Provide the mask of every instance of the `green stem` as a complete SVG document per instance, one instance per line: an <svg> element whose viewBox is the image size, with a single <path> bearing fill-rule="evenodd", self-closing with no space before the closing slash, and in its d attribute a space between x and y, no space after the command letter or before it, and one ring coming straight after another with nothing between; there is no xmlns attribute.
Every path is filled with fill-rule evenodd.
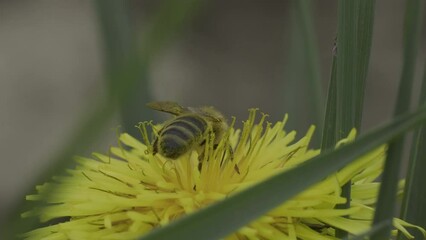
<svg viewBox="0 0 426 240"><path fill-rule="evenodd" d="M418 44L418 38L420 34L421 24L421 18L422 0L407 0L404 24L404 55L402 71L396 105L394 115L397 116L405 113L409 111L411 101L412 89ZM386 221L392 221L396 202L396 197L397 185L399 177L399 171L401 167L402 157L404 142L403 136L390 143L385 165L375 214L373 224ZM390 227L386 227L372 235L372 239L389 239L390 233Z"/></svg>

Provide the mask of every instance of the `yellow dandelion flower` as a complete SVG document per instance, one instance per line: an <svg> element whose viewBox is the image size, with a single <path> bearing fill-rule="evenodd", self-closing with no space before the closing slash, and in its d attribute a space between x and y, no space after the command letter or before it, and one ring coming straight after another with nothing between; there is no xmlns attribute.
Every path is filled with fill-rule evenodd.
<svg viewBox="0 0 426 240"><path fill-rule="evenodd" d="M317 155L320 151L307 148L315 127L310 128L305 136L296 141L296 133L283 130L288 117L273 125L265 122L265 114L256 122L256 111L251 109L249 118L244 124L242 130L236 130L232 125L225 134L218 146L214 146L213 141L208 139L203 153L200 157L197 151L190 151L175 160L167 159L158 154L152 155L152 146L147 140L147 124L142 124L141 129L145 140L145 144L125 133L120 136L120 146L111 148L111 153L107 155L95 153L92 158L77 157L78 167L68 171L69 176L55 177L52 182L37 186L37 194L27 196L27 200L46 202L44 207L24 213L23 217L38 216L42 222L67 217L65 221L30 231L22 235L27 239L79 239L135 239L154 229L165 225L172 221L253 185L269 177L295 167ZM380 184L374 181L382 171L385 150L385 145L365 155L360 159L313 186L224 239L305 239L326 240L335 239L335 229L342 229L352 234L357 234L369 229L374 213L374 205ZM352 196L351 207L347 209L335 209L335 205L345 203L345 199L341 197L341 186L352 180ZM393 225L408 237L412 237L405 227L416 227L396 218ZM356 131L352 131L350 135L338 144L343 144L354 139ZM203 165L199 165L200 158Z"/></svg>

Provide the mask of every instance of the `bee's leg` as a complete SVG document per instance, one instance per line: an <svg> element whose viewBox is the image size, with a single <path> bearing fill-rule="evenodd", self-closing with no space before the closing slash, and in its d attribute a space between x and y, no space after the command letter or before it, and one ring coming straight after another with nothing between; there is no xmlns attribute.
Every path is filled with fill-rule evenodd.
<svg viewBox="0 0 426 240"><path fill-rule="evenodd" d="M155 155L158 151L158 145L157 147L158 143L158 138L155 138L154 142L153 143L152 154Z"/></svg>
<svg viewBox="0 0 426 240"><path fill-rule="evenodd" d="M206 135L203 139L199 145L200 146L204 148L206 147L205 145L207 141L207 138L211 139L212 135L213 132L211 130L207 132ZM204 157L205 151L203 149L199 155L198 160L199 158L198 169L200 172L202 168L202 164ZM219 144L214 144L213 147L213 149L216 149L218 145Z"/></svg>
<svg viewBox="0 0 426 240"><path fill-rule="evenodd" d="M204 150L202 151L201 152L198 157L198 162L199 160L198 165L198 170L201 172L203 160L204 160Z"/></svg>
<svg viewBox="0 0 426 240"><path fill-rule="evenodd" d="M198 157L199 162L198 165L198 170L201 171L202 167L202 162L204 158L204 150L202 150ZM206 139L203 139L203 140L200 144L201 148L202 146L203 148L206 143Z"/></svg>
<svg viewBox="0 0 426 240"><path fill-rule="evenodd" d="M199 161L198 165L198 169L201 173L202 165L202 161Z"/></svg>
<svg viewBox="0 0 426 240"><path fill-rule="evenodd" d="M232 162L233 162L234 156L234 152L232 147L229 143L228 146L228 150L229 151L224 151L221 161L220 166L222 166L226 158L226 156L227 152L229 153L229 157L228 159ZM236 170L238 168L236 164L235 165ZM239 173L239 169L237 172Z"/></svg>

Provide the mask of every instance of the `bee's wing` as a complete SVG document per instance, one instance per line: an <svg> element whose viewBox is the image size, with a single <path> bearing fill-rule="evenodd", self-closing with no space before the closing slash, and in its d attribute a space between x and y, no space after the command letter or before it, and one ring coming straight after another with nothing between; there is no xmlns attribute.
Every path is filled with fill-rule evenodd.
<svg viewBox="0 0 426 240"><path fill-rule="evenodd" d="M160 111L169 113L175 115L180 115L184 113L186 113L190 111L189 109L181 106L175 102L167 101L158 101L156 102L151 102L146 104L149 108Z"/></svg>

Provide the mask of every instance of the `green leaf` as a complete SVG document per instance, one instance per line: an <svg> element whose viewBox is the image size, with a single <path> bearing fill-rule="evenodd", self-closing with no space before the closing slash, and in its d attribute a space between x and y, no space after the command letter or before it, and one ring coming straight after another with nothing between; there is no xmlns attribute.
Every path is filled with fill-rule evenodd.
<svg viewBox="0 0 426 240"><path fill-rule="evenodd" d="M424 171L426 170L426 147L426 127L424 124L420 129L416 130L413 137L413 143L411 147L410 159L409 166L406 178L406 183L404 191L404 197L401 209L401 218L411 223L419 226L426 227L426 189L424 185L426 182L426 175ZM420 99L420 105L426 105L426 65L425 67ZM420 232L413 232L415 239L420 239L424 237ZM404 239L404 235L400 234L398 239Z"/></svg>
<svg viewBox="0 0 426 240"><path fill-rule="evenodd" d="M395 110L395 117L409 111L416 59L416 54L418 50L418 40L420 33L422 19L421 12L423 0L407 0L404 24L404 55L402 71ZM382 183L379 194L376 212L374 219L374 223L385 221L393 218L396 201L396 194L399 175L399 171L401 167L402 158L404 143L404 138L403 136L390 143L383 174ZM388 239L390 235L390 226L372 235L372 239Z"/></svg>
<svg viewBox="0 0 426 240"><path fill-rule="evenodd" d="M233 232L264 214L294 196L298 193L352 162L369 151L415 127L423 123L426 119L426 107L423 107L412 114L401 116L390 123L370 133L360 137L355 141L331 152L326 152L302 164L298 167L272 177L250 188L236 194L226 199L173 222L159 229L154 230L149 234L141 238L141 240L182 239L217 239L225 236ZM303 181L300 180L303 175Z"/></svg>

